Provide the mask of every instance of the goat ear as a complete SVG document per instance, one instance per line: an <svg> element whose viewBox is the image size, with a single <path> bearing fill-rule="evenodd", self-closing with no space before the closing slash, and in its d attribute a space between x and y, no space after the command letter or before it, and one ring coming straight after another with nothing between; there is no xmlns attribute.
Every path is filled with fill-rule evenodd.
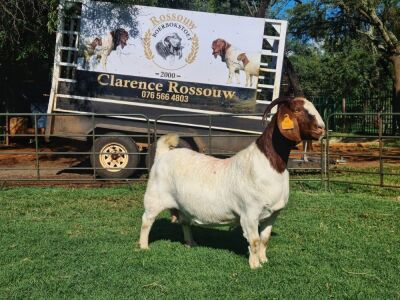
<svg viewBox="0 0 400 300"><path fill-rule="evenodd" d="M237 58L238 61L242 61L244 57L245 53L240 53Z"/></svg>
<svg viewBox="0 0 400 300"><path fill-rule="evenodd" d="M299 126L297 121L293 113L287 105L283 104L278 109L277 123L280 131L283 136L292 141L297 143L301 142L301 138Z"/></svg>
<svg viewBox="0 0 400 300"><path fill-rule="evenodd" d="M272 101L266 108L263 115L262 120L262 121L264 125L266 120L268 116L268 115L276 105L284 103L287 103L293 100L293 98L292 97L288 97L282 96L284 97L280 97Z"/></svg>

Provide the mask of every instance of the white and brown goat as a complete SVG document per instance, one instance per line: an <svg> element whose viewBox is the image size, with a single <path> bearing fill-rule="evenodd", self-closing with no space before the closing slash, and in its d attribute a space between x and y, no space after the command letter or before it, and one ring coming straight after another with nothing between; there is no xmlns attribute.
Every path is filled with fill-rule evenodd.
<svg viewBox="0 0 400 300"><path fill-rule="evenodd" d="M92 40L87 41L82 43L80 47L80 55L84 57L84 62L83 66L85 70L90 68L90 60L94 55L97 62L98 58L101 65L103 71L107 71L107 62L108 58L112 51L116 50L119 45L122 49L127 46L127 42L129 38L129 34L124 28L119 28L115 30L110 32L109 32L104 36L102 38L96 37Z"/></svg>
<svg viewBox="0 0 400 300"><path fill-rule="evenodd" d="M177 209L179 213L179 221L183 227L184 240L190 245L194 244L190 225L212 225L240 223L243 233L249 244L249 263L251 268L256 268L267 261L266 250L274 222L281 209L287 204L289 195L289 174L286 168L291 148L303 139L320 139L324 133L324 122L311 102L303 98L280 98L273 101L267 108L264 115L264 119L274 106L278 105L277 112L260 137L249 146L231 158L219 159L184 148L170 149L177 146L179 138L176 134L169 134L161 137L157 144L155 162L152 168L144 200L145 211L143 215L140 237L140 249L147 249L149 232L157 215L165 209Z"/></svg>
<svg viewBox="0 0 400 300"><path fill-rule="evenodd" d="M227 84L231 84L234 76L236 76L236 80L237 84L240 84L240 70L244 70L246 74L246 86L250 86L247 79L247 73L258 76L258 72L259 64L257 63L259 55L254 54L252 55L247 54L233 46L230 43L223 39L220 38L213 41L211 46L212 48L212 55L216 58L220 56L222 62L225 62L228 69L228 75ZM242 60L238 58L240 57L246 60L246 64ZM247 70L249 71L246 71L246 66L248 63Z"/></svg>
<svg viewBox="0 0 400 300"><path fill-rule="evenodd" d="M258 77L259 75L259 64L255 63L253 59L253 61L249 60L248 55L247 57L246 53L242 53L238 55L237 60L242 62L244 67L244 71L246 76L246 87L252 87L253 85L253 77Z"/></svg>

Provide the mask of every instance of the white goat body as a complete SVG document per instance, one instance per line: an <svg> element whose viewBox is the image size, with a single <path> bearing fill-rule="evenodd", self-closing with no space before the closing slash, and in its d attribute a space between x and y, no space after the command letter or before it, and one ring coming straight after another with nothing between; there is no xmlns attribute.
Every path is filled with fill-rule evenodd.
<svg viewBox="0 0 400 300"><path fill-rule="evenodd" d="M151 171L147 189L144 199L145 212L142 219L142 229L140 241L140 247L146 249L148 245L148 233L155 218L162 210L174 208L179 210L180 214L179 218L183 226L185 240L189 244L194 244L189 225L193 224L204 225L214 225L234 223L239 223L243 229L244 235L249 241L258 239L258 224L261 226L261 237L268 241L271 231L272 225L278 213L287 203L289 194L289 176L287 170L280 174L270 166L269 161L254 143L230 158L224 159L219 159L182 148L169 151L169 148L177 145L178 135L164 135L158 142L155 162ZM250 266L254 268L259 267L261 262L267 261L265 254L267 241L260 244L257 253L251 253L249 260Z"/></svg>
<svg viewBox="0 0 400 300"><path fill-rule="evenodd" d="M236 80L238 84L240 84L239 73L240 70L244 70L244 67L242 63L237 60L238 55L239 55L244 52L238 49L233 46L231 46L226 49L225 58L225 62L228 69L228 78L227 82L228 84L232 83L232 81L235 74L236 76Z"/></svg>
<svg viewBox="0 0 400 300"><path fill-rule="evenodd" d="M244 53L241 53L237 58L237 60L242 62L244 67L243 68L246 75L246 86L252 87L253 85L253 76L259 76L259 69L260 65L258 62L258 57L252 57Z"/></svg>
<svg viewBox="0 0 400 300"><path fill-rule="evenodd" d="M101 66L104 72L107 72L107 59L108 57L111 53L113 49L114 45L113 37L111 32L108 32L102 39L102 47L100 53L101 58L100 59Z"/></svg>
<svg viewBox="0 0 400 300"><path fill-rule="evenodd" d="M157 153L157 159L152 169L148 185L150 193L146 193L145 200L145 205L156 205L162 208L176 208L193 223L206 225L238 222L240 218L245 215L250 218L260 220L267 218L275 211L282 209L288 201L288 171L280 174L270 167L269 161L257 147L255 143L251 145L234 156L226 159L219 159L187 149L181 148L161 154ZM171 141L171 136L167 135L160 138L157 147L165 148L165 141Z"/></svg>

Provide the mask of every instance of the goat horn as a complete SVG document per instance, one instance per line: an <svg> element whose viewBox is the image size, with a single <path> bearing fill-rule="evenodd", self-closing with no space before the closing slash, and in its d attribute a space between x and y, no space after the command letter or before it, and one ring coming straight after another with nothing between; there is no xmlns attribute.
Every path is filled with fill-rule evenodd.
<svg viewBox="0 0 400 300"><path fill-rule="evenodd" d="M265 124L265 122L269 113L270 113L273 107L279 104L283 103L287 103L293 100L295 98L287 96L282 96L272 101L266 108L263 115L262 120L263 124Z"/></svg>

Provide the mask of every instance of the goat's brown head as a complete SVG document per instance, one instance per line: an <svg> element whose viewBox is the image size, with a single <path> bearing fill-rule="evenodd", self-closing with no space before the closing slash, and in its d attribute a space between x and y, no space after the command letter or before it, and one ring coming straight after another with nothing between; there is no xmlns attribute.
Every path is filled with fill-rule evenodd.
<svg viewBox="0 0 400 300"><path fill-rule="evenodd" d="M249 62L249 60L246 54L244 53L242 53L238 55L237 60L242 62L245 67Z"/></svg>
<svg viewBox="0 0 400 300"><path fill-rule="evenodd" d="M275 100L267 107L263 117L264 121L274 106L278 105L277 112L273 119L283 136L292 141L297 143L303 140L318 140L325 134L325 125L320 115L312 103L306 99L301 97L292 98L290 97L282 97Z"/></svg>
<svg viewBox="0 0 400 300"><path fill-rule="evenodd" d="M225 57L226 51L231 45L223 39L219 38L220 39L217 39L212 42L212 46L211 46L213 51L212 54L216 58L217 58L219 54L224 62L225 61Z"/></svg>
<svg viewBox="0 0 400 300"><path fill-rule="evenodd" d="M91 43L91 45L90 43L92 49L94 49L98 46L102 46L102 40L100 38L96 37Z"/></svg>
<svg viewBox="0 0 400 300"><path fill-rule="evenodd" d="M113 35L113 50L117 50L115 49L119 46L121 46L122 50L126 45L127 47L127 42L129 38L129 34L128 33L125 29L121 28L119 28L112 32L111 33L112 37Z"/></svg>

